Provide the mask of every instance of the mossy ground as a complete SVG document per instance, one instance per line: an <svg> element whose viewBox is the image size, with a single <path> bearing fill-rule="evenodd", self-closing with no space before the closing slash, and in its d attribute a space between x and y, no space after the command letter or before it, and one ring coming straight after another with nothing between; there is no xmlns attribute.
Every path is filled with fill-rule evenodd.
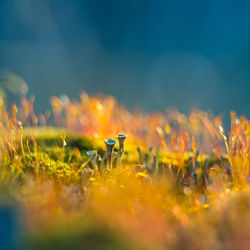
<svg viewBox="0 0 250 250"><path fill-rule="evenodd" d="M24 147L24 154L21 161L14 158L6 162L8 171L15 168L13 174L13 178L1 189L1 193L6 192L1 198L2 205L8 210L7 214L14 223L8 227L13 230L14 244L10 242L6 243L6 247L13 247L17 249L108 249L131 249L132 245L110 230L100 225L91 225L88 218L79 217L75 215L68 220L64 217L64 212L59 216L60 220L55 219L52 227L43 226L32 231L27 224L27 220L32 219L31 211L26 211L26 219L22 218L17 220L16 216L21 212L25 205L23 199L27 198L26 194L30 192L34 195L38 195L42 200L42 195L33 190L28 190L27 182L32 182L32 185L40 185L45 182L45 186L53 182L54 187L52 192L67 187L74 188L78 191L81 184L82 175L78 172L82 164L88 160L86 152L95 149L103 156L104 153L98 142L75 134L67 130L53 127L46 127L38 128L31 127L23 130L23 135ZM17 148L17 153L21 154L20 148ZM22 169L17 174L17 168ZM63 145L64 139L67 145ZM40 201L36 205L41 206ZM7 197L3 201L3 196ZM75 210L75 214L80 213ZM60 206L56 209L62 209ZM55 215L58 216L58 210ZM47 190L39 190L42 192ZM0 246L5 247L1 243Z"/></svg>
<svg viewBox="0 0 250 250"><path fill-rule="evenodd" d="M21 168L20 173L16 173L17 177L12 182L10 192L18 202L17 206L25 214L21 224L27 228L21 234L20 247L27 249L150 249L161 248L161 244L147 246L145 242L132 237L129 242L124 239L123 230L116 231L112 224L107 223L105 217L112 219L112 213L116 214L119 209L124 210L119 206L116 212L112 211L117 205L111 206L110 215L106 213L105 202L117 202L118 198L111 193L110 197L95 191L97 187L108 188L109 192L113 192L109 182L116 182L115 186L121 190L117 194L126 196L121 198L130 202L134 195L126 198L127 194L122 192L123 188L140 190L145 189L141 194L145 196L146 201L150 197L152 190L144 191L148 189L147 185L151 183L154 174L152 168L146 167L141 171L134 170L135 162L134 158L139 162L140 158L135 149L136 157L129 157L132 152L124 154L124 161L127 166L122 171L117 165L109 174L102 172L102 176L97 172L88 176L88 169L94 172L94 167L87 156L87 151L95 149L104 158L103 148L98 141L77 135L67 130L50 127L42 128L28 128L23 131L24 152L20 160L14 158L9 161L9 168L17 169ZM183 172L188 172L191 165L189 160L192 153L186 153L183 167L180 171L176 165L172 163L171 174L169 169L158 169L158 175L174 175L178 181L168 189L169 195L174 195L176 201L184 202L185 196L181 190ZM203 159L197 159L197 170L201 169L201 160L206 160L213 166L219 159L203 155ZM179 160L180 155L171 153L168 157L169 161ZM93 202L97 203L86 208L86 203L93 192ZM164 157L158 152L159 166L164 166ZM148 209L148 204L143 201L144 209ZM157 221L158 212L152 211ZM123 220L129 215L126 210ZM92 214L91 206L97 211ZM164 184L160 184L159 188L163 189ZM172 177L168 179L169 183L173 181ZM131 175L131 181L126 174ZM204 194L201 188L200 195ZM88 162L87 167L83 162ZM138 186L138 178L141 179ZM17 152L21 153L18 147ZM148 156L143 154L143 158ZM190 209L195 207L190 205ZM145 227L149 226L146 222Z"/></svg>
<svg viewBox="0 0 250 250"><path fill-rule="evenodd" d="M0 196L0 230L8 233L0 234L0 249L142 249L146 250L177 249L238 249L240 244L241 249L248 249L250 217L248 212L250 208L250 150L250 122L244 117L237 118L235 113L231 113L231 129L227 135L223 132L221 119L205 112L197 111L185 116L175 111L169 114L157 113L149 115L143 115L139 113L132 114L123 107L117 104L114 98L90 98L84 93L80 102L69 103L64 106L57 97L53 99L52 107L55 117L55 124L61 125L68 129L49 127L37 127L37 120L32 108L32 103L26 100L18 114L15 105L10 115L5 109L1 110L0 135ZM113 138L120 132L128 133L128 137L125 142L125 150L122 159L118 141L113 149L111 165L106 151L111 149L111 144L105 145L104 139ZM23 128L22 124L30 125L31 121L36 125ZM46 124L45 116L42 116L41 123Z"/></svg>

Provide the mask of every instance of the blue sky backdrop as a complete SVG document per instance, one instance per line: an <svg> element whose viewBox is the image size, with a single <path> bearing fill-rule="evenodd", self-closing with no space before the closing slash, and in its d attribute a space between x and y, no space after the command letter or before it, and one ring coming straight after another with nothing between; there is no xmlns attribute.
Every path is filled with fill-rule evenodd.
<svg viewBox="0 0 250 250"><path fill-rule="evenodd" d="M216 113L228 114L232 108L240 114L250 115L250 0L212 0L208 1L162 0L56 0L0 0L0 69L6 69L16 74L25 80L29 87L29 93L36 96L36 111L45 111L49 106L48 100L51 95L57 95L66 94L70 97L77 98L81 89L91 93L101 92L115 96L130 108L137 104L143 107L145 111L162 110L170 106L175 106L183 112L189 112L190 108L195 107L207 110L211 109Z"/></svg>

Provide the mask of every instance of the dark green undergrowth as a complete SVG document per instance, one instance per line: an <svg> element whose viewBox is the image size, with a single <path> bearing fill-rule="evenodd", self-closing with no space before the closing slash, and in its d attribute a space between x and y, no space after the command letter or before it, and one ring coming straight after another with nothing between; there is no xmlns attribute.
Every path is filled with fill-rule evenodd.
<svg viewBox="0 0 250 250"><path fill-rule="evenodd" d="M102 250L113 250L118 249L122 250L141 249L139 246L135 247L135 245L130 242L126 241L118 235L111 231L106 228L98 227L93 226L95 225L89 225L85 228L78 225L80 223L76 223L72 225L63 226L52 229L41 231L37 233L32 233L25 238L22 245L22 249L51 250L68 250L72 249L77 250L85 249Z"/></svg>
<svg viewBox="0 0 250 250"><path fill-rule="evenodd" d="M58 128L50 127L42 127L38 128L26 128L24 131L24 141L25 141L33 135L39 147L40 146L43 150L50 149L56 147L61 147L63 146L63 142L61 137L65 135L65 139L67 144L66 148L70 151L77 147L81 152L85 152L96 147L97 147L97 145L94 140L91 140L83 136L81 136L74 134L74 133L67 130Z"/></svg>

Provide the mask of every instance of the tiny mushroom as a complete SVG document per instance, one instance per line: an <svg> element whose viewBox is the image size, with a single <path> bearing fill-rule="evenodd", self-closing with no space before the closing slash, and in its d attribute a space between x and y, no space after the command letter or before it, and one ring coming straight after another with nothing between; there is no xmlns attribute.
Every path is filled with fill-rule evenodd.
<svg viewBox="0 0 250 250"><path fill-rule="evenodd" d="M112 154L114 146L116 143L116 141L111 139L105 139L104 141L106 145L106 148L107 160L110 170L112 167Z"/></svg>
<svg viewBox="0 0 250 250"><path fill-rule="evenodd" d="M127 135L125 134L119 134L115 137L118 138L119 144L119 158L120 160L122 156L124 151L124 142L127 137Z"/></svg>
<svg viewBox="0 0 250 250"><path fill-rule="evenodd" d="M92 163L95 170L97 170L97 161L96 163L97 157L97 150L90 150L92 151L87 151L87 155L90 160Z"/></svg>

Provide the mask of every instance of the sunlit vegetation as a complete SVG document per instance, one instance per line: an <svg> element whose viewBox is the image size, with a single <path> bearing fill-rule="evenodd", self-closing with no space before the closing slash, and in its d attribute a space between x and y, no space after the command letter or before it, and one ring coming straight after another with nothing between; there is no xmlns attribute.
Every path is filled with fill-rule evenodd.
<svg viewBox="0 0 250 250"><path fill-rule="evenodd" d="M23 99L18 107L14 104L8 112L3 103L0 112L0 158L1 212L6 208L13 222L6 226L12 238L5 243L26 249L249 249L250 225L250 122L245 116L239 117L231 111L231 128L229 132L224 131L221 116L214 117L211 113L194 109L187 117L176 110L168 110L163 113L145 114L137 110L130 112L112 97L101 96L89 97L86 93L82 93L79 101L71 101L66 98L51 97L52 112L36 115L33 108L33 100Z"/></svg>

